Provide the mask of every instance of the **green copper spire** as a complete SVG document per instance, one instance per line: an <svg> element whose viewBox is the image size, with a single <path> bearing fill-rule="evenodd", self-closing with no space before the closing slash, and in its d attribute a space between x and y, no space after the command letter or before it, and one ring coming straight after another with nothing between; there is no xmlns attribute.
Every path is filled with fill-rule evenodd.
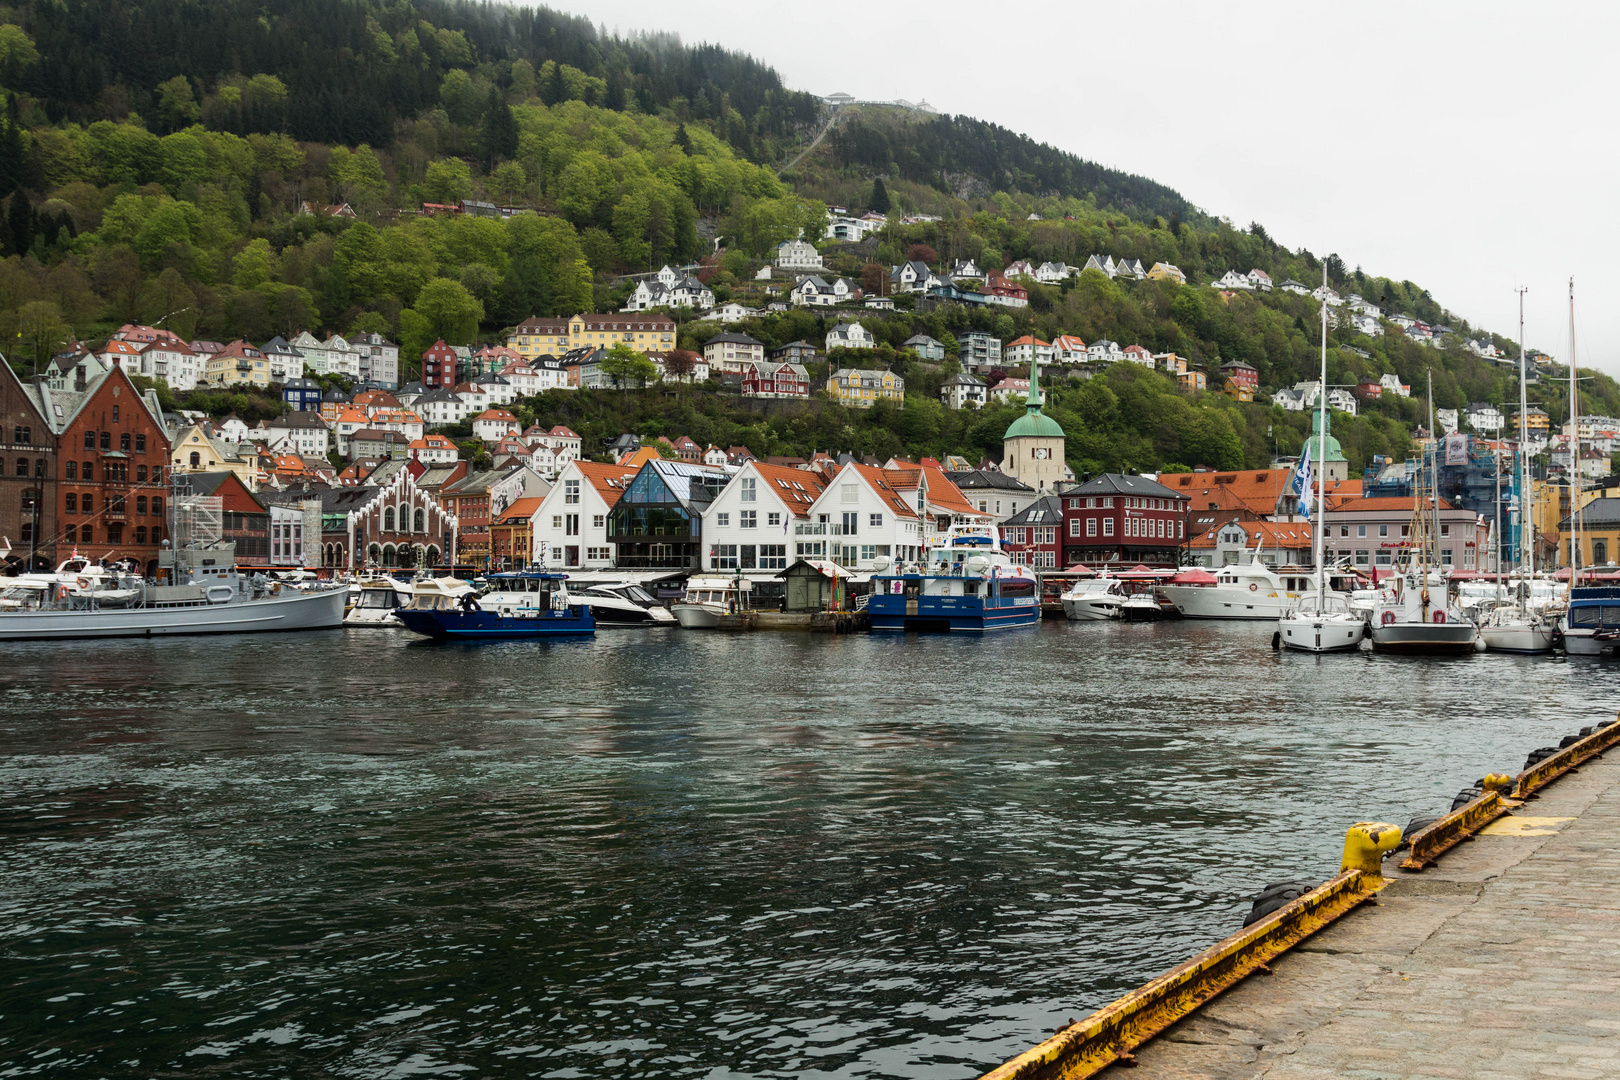
<svg viewBox="0 0 1620 1080"><path fill-rule="evenodd" d="M1026 399L1027 408L1032 412L1038 412L1043 404L1043 398L1039 388L1039 382L1038 378L1039 364L1038 357L1035 353L1032 344L1032 358L1029 389Z"/></svg>
<svg viewBox="0 0 1620 1080"><path fill-rule="evenodd" d="M1063 428L1053 419L1045 416L1042 410L1043 399L1038 382L1038 360L1032 360L1030 376L1030 386L1026 399L1026 414L1013 422L1006 431L1004 439L1020 437L1065 438Z"/></svg>

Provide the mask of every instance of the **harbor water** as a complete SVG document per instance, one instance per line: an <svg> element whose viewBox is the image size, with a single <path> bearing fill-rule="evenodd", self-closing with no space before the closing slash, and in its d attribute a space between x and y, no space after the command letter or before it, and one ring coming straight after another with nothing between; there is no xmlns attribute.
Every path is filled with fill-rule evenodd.
<svg viewBox="0 0 1620 1080"><path fill-rule="evenodd" d="M1268 881L1332 876L1347 824L1444 811L1456 791L1489 771L1518 771L1528 751L1616 713L1620 667L1595 661L1477 655L1458 659L1273 653L1270 625L1053 623L980 638L605 631L589 642L436 646L383 630L248 638L11 645L0 656L0 1076L971 1077L1240 927L1251 893Z"/></svg>

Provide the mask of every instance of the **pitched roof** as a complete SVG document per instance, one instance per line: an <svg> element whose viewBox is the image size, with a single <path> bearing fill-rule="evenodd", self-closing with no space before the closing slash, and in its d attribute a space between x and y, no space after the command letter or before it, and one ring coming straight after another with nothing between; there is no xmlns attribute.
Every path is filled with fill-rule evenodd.
<svg viewBox="0 0 1620 1080"><path fill-rule="evenodd" d="M1364 511L1400 511L1411 512L1414 508L1414 497L1393 496L1389 497L1364 497L1343 500L1337 508L1330 505L1329 509L1349 513ZM1439 510L1452 510L1452 505L1442 498L1439 503Z"/></svg>
<svg viewBox="0 0 1620 1080"><path fill-rule="evenodd" d="M1276 548L1303 548L1312 544L1312 526L1306 522L1279 522L1255 519L1251 520L1223 519L1198 532L1189 539L1189 546L1195 548L1212 548L1216 546L1217 535L1221 529L1234 524L1245 531L1247 538L1245 542L1247 547Z"/></svg>
<svg viewBox="0 0 1620 1080"><path fill-rule="evenodd" d="M570 467L578 470L598 493L608 508L612 508L617 502L624 489L637 473L637 469L602 463L583 461L574 461Z"/></svg>
<svg viewBox="0 0 1620 1080"><path fill-rule="evenodd" d="M1080 495L1116 495L1186 499L1190 496L1186 492L1177 491L1144 476L1134 474L1102 473L1085 482L1064 488L1061 493L1065 496Z"/></svg>
<svg viewBox="0 0 1620 1080"><path fill-rule="evenodd" d="M755 460L747 463L744 470L752 470L775 495L783 502L796 517L807 517L811 506L824 490L826 481L820 474L785 466L765 463Z"/></svg>
<svg viewBox="0 0 1620 1080"><path fill-rule="evenodd" d="M998 490L1021 494L1034 494L1035 489L1012 476L1008 474L993 470L976 469L952 472L945 474L960 491L981 490Z"/></svg>
<svg viewBox="0 0 1620 1080"><path fill-rule="evenodd" d="M1003 527L1010 526L1055 525L1061 526L1063 518L1061 497L1053 495L1045 495L1037 499L1024 509L1002 523Z"/></svg>
<svg viewBox="0 0 1620 1080"><path fill-rule="evenodd" d="M919 516L914 508L892 485L887 471L878 466L853 462L847 467L854 469L867 483L870 488L899 516L914 518Z"/></svg>
<svg viewBox="0 0 1620 1080"><path fill-rule="evenodd" d="M544 500L541 496L526 496L516 500L502 512L496 522L501 523L509 523L524 520L532 517Z"/></svg>

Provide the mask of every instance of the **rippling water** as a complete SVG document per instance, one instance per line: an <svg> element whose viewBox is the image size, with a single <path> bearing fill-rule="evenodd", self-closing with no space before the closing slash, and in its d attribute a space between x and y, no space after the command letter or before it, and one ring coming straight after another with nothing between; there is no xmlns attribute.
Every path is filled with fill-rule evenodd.
<svg viewBox="0 0 1620 1080"><path fill-rule="evenodd" d="M1271 653L1268 627L1215 624L1053 624L987 639L614 631L585 644L432 646L380 631L244 639L3 647L0 656L0 1075L410 1075L970 1077L1233 931L1265 880L1332 875L1347 823L1443 810L1456 790L1490 770L1517 771L1527 750L1616 712L1620 668L1593 663L1483 656L1451 661Z"/></svg>

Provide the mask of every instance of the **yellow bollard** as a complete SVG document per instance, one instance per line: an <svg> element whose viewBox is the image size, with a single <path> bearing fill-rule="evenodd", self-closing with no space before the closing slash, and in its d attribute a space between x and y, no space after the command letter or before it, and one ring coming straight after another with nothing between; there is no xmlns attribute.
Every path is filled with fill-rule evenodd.
<svg viewBox="0 0 1620 1080"><path fill-rule="evenodd" d="M1505 774L1492 773L1485 776L1481 782L1482 788L1487 792L1492 790L1505 791L1513 786L1515 777Z"/></svg>
<svg viewBox="0 0 1620 1080"><path fill-rule="evenodd" d="M1401 841L1401 830L1395 825L1372 822L1362 822L1351 826L1347 832L1340 873L1353 870L1381 877L1382 854L1393 850Z"/></svg>

